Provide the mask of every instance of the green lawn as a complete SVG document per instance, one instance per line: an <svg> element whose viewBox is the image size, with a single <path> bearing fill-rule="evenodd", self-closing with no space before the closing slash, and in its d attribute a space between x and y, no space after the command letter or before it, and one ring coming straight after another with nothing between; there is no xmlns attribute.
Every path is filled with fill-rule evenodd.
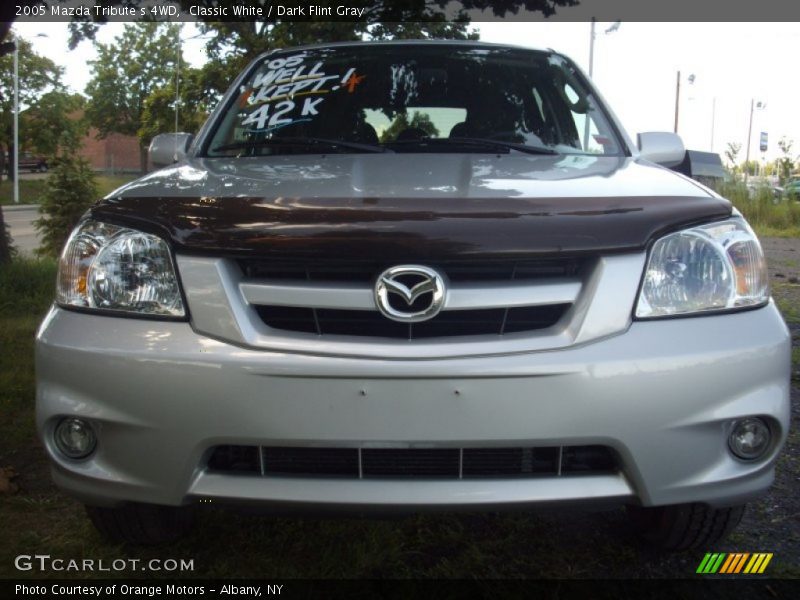
<svg viewBox="0 0 800 600"><path fill-rule="evenodd" d="M19 184L19 188L20 204L37 204L41 203L41 197L44 192L46 184L46 178L38 178L36 179L20 179ZM96 174L96 180L98 188L98 198L103 197L118 187L134 179L139 176L134 174L116 175L112 175ZM13 205L13 182L4 179L0 184L0 205Z"/></svg>

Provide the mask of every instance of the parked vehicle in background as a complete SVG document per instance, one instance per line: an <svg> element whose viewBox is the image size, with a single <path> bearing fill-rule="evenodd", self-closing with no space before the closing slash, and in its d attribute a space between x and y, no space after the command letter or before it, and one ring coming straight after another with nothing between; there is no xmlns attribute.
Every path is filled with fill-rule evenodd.
<svg viewBox="0 0 800 600"><path fill-rule="evenodd" d="M785 190L780 186L775 184L768 180L761 180L751 179L746 184L747 192L749 199L755 199L761 194L765 194L772 198L773 203L779 203L784 197Z"/></svg>
<svg viewBox="0 0 800 600"><path fill-rule="evenodd" d="M726 179L726 172L720 156L716 153L691 150L687 150L683 161L673 169L690 177L712 189L717 191L719 185Z"/></svg>
<svg viewBox="0 0 800 600"><path fill-rule="evenodd" d="M800 200L800 178L790 180L784 184L783 189L784 193L790 197L796 200Z"/></svg>
<svg viewBox="0 0 800 600"><path fill-rule="evenodd" d="M18 163L18 169L21 171L25 170L35 172L45 172L48 170L49 166L46 158L42 156L27 152L23 152L19 154ZM9 169L13 168L13 162L9 162Z"/></svg>
<svg viewBox="0 0 800 600"><path fill-rule="evenodd" d="M682 141L674 133L641 132L635 145L575 63L557 52L467 41L320 44L264 53L238 77L193 143L187 133L158 136L151 146L151 163L166 167L122 187L94 206L71 234L60 259L56 301L37 335L37 424L58 485L84 502L95 526L114 540L145 543L173 539L186 530L193 504L250 503L269 509L388 511L520 509L555 503L623 504L646 540L664 549L709 548L738 524L745 503L767 491L789 427L791 337L769 293L765 259L755 234L728 200L672 169L686 158Z"/></svg>

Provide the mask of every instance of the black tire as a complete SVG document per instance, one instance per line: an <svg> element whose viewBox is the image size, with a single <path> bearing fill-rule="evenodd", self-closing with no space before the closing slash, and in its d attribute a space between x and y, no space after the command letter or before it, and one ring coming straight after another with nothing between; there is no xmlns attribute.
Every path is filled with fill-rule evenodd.
<svg viewBox="0 0 800 600"><path fill-rule="evenodd" d="M145 504L132 504L113 508L86 506L86 511L91 522L102 535L111 541L140 545L151 545L172 542L186 534L192 527L194 520L194 513L191 507L173 507Z"/></svg>
<svg viewBox="0 0 800 600"><path fill-rule="evenodd" d="M705 504L693 503L658 507L642 507L628 506L628 513L637 529L640 537L647 543L663 550L680 551L698 548L707 548L727 536L740 522L744 513L745 505L715 509Z"/></svg>

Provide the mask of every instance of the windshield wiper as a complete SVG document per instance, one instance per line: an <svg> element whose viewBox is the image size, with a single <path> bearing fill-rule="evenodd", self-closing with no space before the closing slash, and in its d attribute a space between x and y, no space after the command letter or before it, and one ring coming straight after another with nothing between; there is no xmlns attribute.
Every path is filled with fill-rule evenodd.
<svg viewBox="0 0 800 600"><path fill-rule="evenodd" d="M291 137L268 138L262 140L244 141L236 142L219 146L212 148L212 152L219 152L229 150L253 148L270 146L287 145L300 146L304 145L313 146L327 146L331 148L342 148L376 153L393 152L391 149L376 145L330 139L311 137L304 137L297 136Z"/></svg>
<svg viewBox="0 0 800 600"><path fill-rule="evenodd" d="M508 149L530 154L549 155L554 155L559 154L556 150L543 146L536 146L499 140L484 138L457 137L455 138L427 138L415 140L402 140L387 143L390 145L438 145L449 146L468 145Z"/></svg>

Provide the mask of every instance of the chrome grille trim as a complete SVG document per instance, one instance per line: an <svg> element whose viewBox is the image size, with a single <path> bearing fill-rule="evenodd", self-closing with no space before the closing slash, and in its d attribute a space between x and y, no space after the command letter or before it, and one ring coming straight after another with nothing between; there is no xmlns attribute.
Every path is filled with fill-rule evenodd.
<svg viewBox="0 0 800 600"><path fill-rule="evenodd" d="M289 281L272 281L268 283L258 283L245 280L239 284L239 289L246 302L255 305L267 305L316 308L360 310L376 310L372 289L356 285L348 285L341 283L312 283Z"/></svg>
<svg viewBox="0 0 800 600"><path fill-rule="evenodd" d="M581 279L575 278L542 279L533 284L529 282L454 284L448 285L443 310L465 310L570 304L575 303L581 288ZM372 288L340 283L315 283L288 281L255 282L246 280L239 283L239 289L245 301L250 304L327 309L360 310L377 310Z"/></svg>

